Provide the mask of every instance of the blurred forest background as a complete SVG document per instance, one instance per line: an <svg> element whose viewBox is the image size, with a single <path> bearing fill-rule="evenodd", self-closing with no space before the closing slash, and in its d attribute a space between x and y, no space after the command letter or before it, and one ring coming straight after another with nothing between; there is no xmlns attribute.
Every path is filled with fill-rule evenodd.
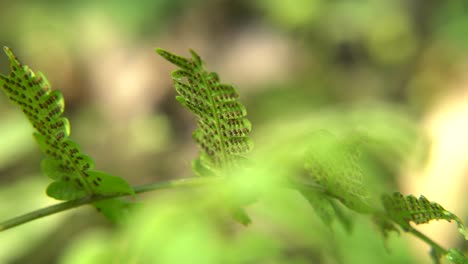
<svg viewBox="0 0 468 264"><path fill-rule="evenodd" d="M157 46L189 57L188 48L196 50L204 59L209 70L218 72L223 82L235 84L248 110L248 117L252 123L255 148L273 144L278 136L287 136L294 127L303 127L305 122L315 128L333 131L350 131L356 128L384 143L367 150L369 159L365 166L375 185L387 192L400 190L405 194L422 194L468 221L467 189L468 179L468 2L463 0L440 1L430 0L391 1L387 0L348 1L344 0L231 0L51 1L0 1L0 44L11 48L25 64L47 76L53 87L63 92L72 129L72 136L96 162L98 169L123 177L134 185L192 176L190 162L197 154L197 149L191 138L195 123L191 114L176 102L170 74L174 68L153 51ZM285 194L252 208L254 224L246 229L229 220L202 220L208 213L194 220L185 206L194 202L168 191L144 196L156 209L141 212L122 230L113 233L114 226L88 206L35 221L0 234L0 263L144 263L139 256L164 263L216 263L216 255L232 256L234 263L430 263L427 246L405 234L391 236L386 243L368 218L349 213L355 222L350 233L337 224L330 228L319 220L303 198L294 194ZM44 190L49 181L40 171L41 154L32 137L32 129L18 109L10 105L5 96L0 97L0 219L5 219L57 202L46 197ZM419 229L443 245L468 250L468 244L458 235L454 224L436 222ZM0 57L0 72L8 73L8 58L2 53ZM115 254L112 262L99 259L106 250ZM236 242L226 242L227 237L236 237ZM162 255L166 258L157 260L151 254ZM187 225L183 220L189 218L194 223ZM134 255L124 255L130 247Z"/></svg>

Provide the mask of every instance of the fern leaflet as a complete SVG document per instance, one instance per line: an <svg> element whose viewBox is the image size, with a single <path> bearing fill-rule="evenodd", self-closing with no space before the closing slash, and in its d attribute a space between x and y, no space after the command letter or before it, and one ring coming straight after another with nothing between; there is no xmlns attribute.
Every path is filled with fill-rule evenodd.
<svg viewBox="0 0 468 264"><path fill-rule="evenodd" d="M450 222L453 220L457 223L459 232L464 236L465 240L468 240L468 234L467 230L461 221L457 216L443 208L439 203L431 202L421 195L418 199L412 195L404 196L400 193L397 192L392 195L384 195L382 199L384 207L389 217L401 226L406 231L411 228L408 222L412 222L416 224L422 224L427 223L432 220L438 220L442 219Z"/></svg>
<svg viewBox="0 0 468 264"><path fill-rule="evenodd" d="M309 174L308 179L301 179L300 181L310 182L320 185L332 197L336 198L348 207L359 212L366 213L374 211L369 204L367 191L364 187L363 183L363 172L356 159L357 150L349 147L349 143L328 132L314 133L314 140L310 144L306 153L305 169Z"/></svg>
<svg viewBox="0 0 468 264"><path fill-rule="evenodd" d="M336 218L345 229L346 231L350 232L352 228L352 223L350 217L344 213L342 209L338 205L332 198L322 193L309 191L303 189L301 192L302 194L313 208L315 212L325 224L329 226Z"/></svg>
<svg viewBox="0 0 468 264"><path fill-rule="evenodd" d="M10 75L0 75L0 85L12 103L20 106L23 112L35 129L34 136L40 148L47 157L41 162L42 171L54 181L47 187L47 195L60 200L70 200L92 195L114 194L118 193L133 194L133 190L126 181L121 178L109 175L103 172L93 170L94 166L94 161L80 150L79 145L69 139L70 127L68 119L62 116L65 106L62 94L56 90L52 90L45 76L40 72L35 73L27 66L22 64L8 47L3 48L10 60ZM98 203L105 205L106 201Z"/></svg>
<svg viewBox="0 0 468 264"><path fill-rule="evenodd" d="M155 50L163 57L180 68L172 73L172 77L178 96L175 98L198 117L197 123L198 127L193 133L193 138L201 147L200 155L199 159L194 162L194 167L198 172L205 171L204 175L211 174L202 168L206 168L215 173L220 173L221 170L229 168L238 163L241 157L252 149L253 145L251 140L248 136L251 130L251 124L246 117L246 109L238 100L238 93L232 85L224 84L221 83L217 74L213 72L209 72L204 69L203 63L199 55L192 50L190 50L192 58L186 58L178 56L162 49Z"/></svg>
<svg viewBox="0 0 468 264"><path fill-rule="evenodd" d="M451 249L448 250L447 259L451 262L455 264L466 264L468 263L468 259L463 255L463 253L456 249L451 248Z"/></svg>
<svg viewBox="0 0 468 264"><path fill-rule="evenodd" d="M156 49L157 53L180 68L172 73L172 77L177 94L176 99L198 117L197 128L191 135L200 147L200 155L192 164L193 169L198 176L213 176L227 174L234 171L233 169L239 165L244 155L252 149L253 145L252 141L248 136L251 130L251 124L246 117L247 112L245 108L238 100L238 93L232 85L220 83L217 73L206 71L200 56L191 49L192 58L185 58L171 53L162 49ZM250 219L242 207L234 206L231 209L231 214L235 220L245 225L250 224Z"/></svg>

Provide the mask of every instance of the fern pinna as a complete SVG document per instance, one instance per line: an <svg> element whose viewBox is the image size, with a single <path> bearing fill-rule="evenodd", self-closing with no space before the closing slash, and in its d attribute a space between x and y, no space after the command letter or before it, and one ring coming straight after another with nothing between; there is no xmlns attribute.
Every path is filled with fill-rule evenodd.
<svg viewBox="0 0 468 264"><path fill-rule="evenodd" d="M417 225L427 223L432 220L445 220L449 222L453 220L457 223L459 232L463 235L465 240L468 240L468 232L460 219L456 215L445 209L439 204L434 202L431 202L422 195L418 198L412 195L404 196L400 192L396 192L391 195L384 195L382 198L382 202L385 210L386 218L391 220L402 228L405 232L412 232L417 235L420 236L419 232L414 230L410 224L412 222ZM452 248L447 251L435 244L431 244L431 256L435 263L440 263L440 259L445 255L450 262L457 264L464 264L468 263L468 260L461 251ZM397 230L394 225L387 220L379 219L377 223L385 236L390 231Z"/></svg>
<svg viewBox="0 0 468 264"><path fill-rule="evenodd" d="M194 140L200 145L201 149L200 157L194 163L195 170L200 174L218 174L222 169L224 173L229 171L233 165L237 164L240 158L251 150L254 145L248 135L251 130L251 122L245 117L247 113L245 108L238 100L238 93L232 85L224 84L221 83L217 74L213 72L209 72L204 69L202 60L199 55L192 50L190 50L192 58L188 59L171 53L162 49L155 50L167 60L181 68L173 72L172 76L177 94L176 99L198 117L197 123L198 127L193 133Z"/></svg>
<svg viewBox="0 0 468 264"><path fill-rule="evenodd" d="M331 133L324 131L313 133L314 140L310 144L305 154L305 169L311 181L316 184L324 188L329 195L337 199L345 205L353 210L363 213L367 213L372 211L368 192L363 183L364 174L361 167L357 160L358 150L354 142L350 139L346 139L340 138Z"/></svg>
<svg viewBox="0 0 468 264"><path fill-rule="evenodd" d="M192 163L194 172L200 176L221 176L233 172L240 163L245 154L249 152L253 146L252 140L248 136L251 130L251 124L246 117L247 112L245 108L238 100L238 93L232 85L220 83L218 75L214 72L205 71L201 57L191 49L192 58L185 58L171 53L162 49L156 49L157 53L180 68L172 73L172 77L177 94L176 99L198 117L197 128L192 135L201 148L199 157ZM234 219L245 225L251 222L249 217L241 207L236 205L230 208Z"/></svg>
<svg viewBox="0 0 468 264"><path fill-rule="evenodd" d="M133 190L126 181L121 178L109 175L103 172L93 170L94 166L94 161L80 150L79 145L69 139L70 127L68 119L62 116L65 106L62 94L56 90L52 90L45 76L40 72L35 73L27 66L22 64L8 47L4 49L10 61L10 75L0 75L0 84L10 101L19 106L35 129L34 136L41 150L46 156L41 165L43 172L54 180L48 187L46 192L49 196L61 200L71 200L87 196L124 193L133 194ZM105 205L105 202L98 202ZM105 211L106 208L99 208Z"/></svg>
<svg viewBox="0 0 468 264"><path fill-rule="evenodd" d="M439 204L434 202L430 202L427 198L421 195L418 199L412 195L404 196L400 193L397 192L392 195L385 195L382 197L382 201L387 214L392 219L397 223L405 230L411 229L409 223L412 222L418 225L421 224L427 223L432 220L445 220L449 222L453 220L457 223L458 229L467 241L468 239L468 232L460 219L452 213L446 210Z"/></svg>

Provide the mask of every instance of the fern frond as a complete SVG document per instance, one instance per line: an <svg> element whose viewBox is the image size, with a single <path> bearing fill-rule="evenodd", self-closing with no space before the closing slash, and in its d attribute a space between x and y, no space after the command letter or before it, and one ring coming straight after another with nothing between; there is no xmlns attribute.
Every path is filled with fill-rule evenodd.
<svg viewBox="0 0 468 264"><path fill-rule="evenodd" d="M185 58L171 53L162 49L156 49L157 53L167 60L181 68L172 72L172 77L177 94L176 99L184 106L198 117L197 124L197 129L193 132L192 137L200 147L200 156L192 162L192 168L198 176L217 176L228 174L234 171L233 169L239 165L243 159L244 155L251 151L253 144L248 135L251 131L252 125L246 117L247 112L244 106L238 100L239 96L235 88L231 85L221 83L217 74L206 70L200 57L195 51L189 50L193 58ZM239 206L235 205L231 207L231 214L235 220L244 225L250 224L250 219L240 205L240 201Z"/></svg>
<svg viewBox="0 0 468 264"><path fill-rule="evenodd" d="M65 105L62 94L56 90L52 90L50 85L45 76L39 72L35 73L27 66L22 64L8 47L3 48L10 60L10 75L0 75L0 85L12 103L18 105L35 129L34 136L41 150L46 156L41 165L44 173L54 181L47 187L47 194L54 198L62 200L70 200L91 195L122 193L133 194L133 190L123 178L115 177L102 172L93 170L94 166L94 161L80 150L79 145L69 139L70 127L68 119L62 116Z"/></svg>
<svg viewBox="0 0 468 264"><path fill-rule="evenodd" d="M358 154L357 149L350 148L348 143L332 134L325 131L314 133L314 139L306 152L305 170L309 173L308 179L302 179L302 181L310 181L323 187L327 193L341 201L346 206L358 212L367 213L373 211L370 207L368 199L369 195L363 184L363 172L356 159Z"/></svg>
<svg viewBox="0 0 468 264"><path fill-rule="evenodd" d="M418 199L412 195L404 196L400 192L396 192L392 195L383 195L382 200L383 204L388 216L401 226L405 230L407 231L411 228L409 223L412 222L418 225L421 224L427 223L432 220L445 220L449 222L453 220L457 223L459 232L464 236L465 240L468 240L468 234L467 230L460 219L454 214L446 210L439 204L428 200L422 194Z"/></svg>
<svg viewBox="0 0 468 264"><path fill-rule="evenodd" d="M224 168L230 167L238 162L240 158L251 150L254 145L248 135L251 130L251 124L246 117L247 112L244 106L238 100L238 94L235 88L231 85L221 83L217 74L213 72L209 72L204 68L203 63L199 55L192 50L190 50L192 58L186 58L178 56L162 49L156 49L157 53L180 68L172 73L172 78L178 95L176 98L180 103L192 112L198 117L197 128L193 134L193 138L199 145L201 149L199 160L195 161L196 166L202 165L206 168L218 172Z"/></svg>

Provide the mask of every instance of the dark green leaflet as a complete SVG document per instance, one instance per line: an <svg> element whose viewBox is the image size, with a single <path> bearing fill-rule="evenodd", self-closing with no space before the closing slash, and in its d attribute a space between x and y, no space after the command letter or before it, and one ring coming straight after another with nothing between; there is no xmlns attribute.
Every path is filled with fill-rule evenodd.
<svg viewBox="0 0 468 264"><path fill-rule="evenodd" d="M206 71L199 55L190 49L192 58L186 58L173 54L162 49L156 49L157 53L180 68L172 73L172 77L177 94L176 99L198 117L197 128L192 135L195 141L200 147L200 155L192 164L193 169L198 176L216 176L228 174L244 160L244 155L251 151L253 145L252 141L248 136L251 130L251 124L246 117L247 112L244 106L238 100L239 95L233 85L221 84L217 73ZM245 225L250 224L250 219L241 206L231 206L231 214L235 220Z"/></svg>
<svg viewBox="0 0 468 264"><path fill-rule="evenodd" d="M251 130L251 123L245 117L247 113L245 108L238 100L238 94L233 85L221 84L217 73L205 71L201 58L191 49L192 58L187 58L181 57L161 49L155 50L163 57L181 68L171 73L177 94L176 99L198 117L197 128L193 133L193 138L201 146L201 151L199 160L195 162L195 168L200 168L201 165L212 170L217 171L231 166L239 161L243 155L249 152L254 145L248 135Z"/></svg>
<svg viewBox="0 0 468 264"><path fill-rule="evenodd" d="M41 150L46 156L42 163L43 172L55 181L47 187L47 194L55 199L68 200L75 199L89 195L121 193L133 194L132 188L121 178L115 177L99 171L94 171L94 161L80 150L79 145L69 139L70 127L68 119L62 116L65 105L62 94L58 91L52 89L45 76L39 72L35 73L27 66L22 64L8 47L3 48L10 60L10 73L6 75L0 75L0 85L12 103L19 106L36 131L34 136Z"/></svg>
<svg viewBox="0 0 468 264"><path fill-rule="evenodd" d="M446 210L440 204L427 200L422 194L418 199L412 195L404 196L400 193L397 192L392 195L384 195L382 199L385 209L388 215L404 229L406 230L410 228L409 222L412 222L416 224L422 224L427 223L432 220L438 220L442 219L450 222L453 220L457 223L458 229L463 236L468 240L468 233L465 227L459 218L452 213Z"/></svg>

